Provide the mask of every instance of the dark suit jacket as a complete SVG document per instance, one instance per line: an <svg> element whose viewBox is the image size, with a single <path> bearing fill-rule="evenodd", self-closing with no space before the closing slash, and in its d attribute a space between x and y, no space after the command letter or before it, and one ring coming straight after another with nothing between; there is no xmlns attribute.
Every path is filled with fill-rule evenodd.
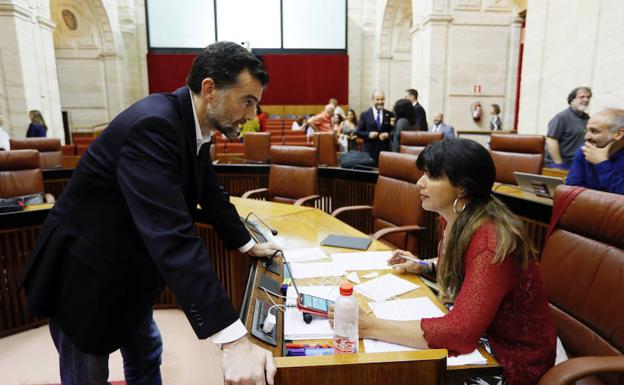
<svg viewBox="0 0 624 385"><path fill-rule="evenodd" d="M213 269L210 256L195 232L192 215L199 203L207 220L211 222L228 247L237 248L251 240L227 194L219 185L209 157L201 165L196 154L196 134L189 90L185 86L170 94L153 94L137 102L118 115L83 155L67 187L49 214L32 255L24 283L32 315L52 317L75 345L85 352L96 354L110 353L120 347L148 315L166 283L172 290L199 338L206 338L233 323L238 317Z"/></svg>
<svg viewBox="0 0 624 385"><path fill-rule="evenodd" d="M416 126L418 131L428 131L428 126L427 122L426 113L423 107L418 103L414 106L414 108L416 117L415 121L416 121L415 127Z"/></svg>
<svg viewBox="0 0 624 385"><path fill-rule="evenodd" d="M356 135L364 140L364 150L367 151L373 160L378 163L379 152L389 150L389 145L390 137L384 141L381 141L378 137L374 139L369 139L369 133L373 131L378 131L379 133L386 132L390 134L393 132L393 128L390 123L390 119L393 115L393 113L383 108L383 120L380 128L378 128L374 117L373 109L372 107L361 113L360 118L356 132Z"/></svg>

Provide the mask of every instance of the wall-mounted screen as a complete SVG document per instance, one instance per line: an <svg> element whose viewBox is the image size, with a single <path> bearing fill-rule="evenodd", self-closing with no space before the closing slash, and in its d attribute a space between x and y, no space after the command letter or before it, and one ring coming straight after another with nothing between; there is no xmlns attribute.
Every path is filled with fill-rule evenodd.
<svg viewBox="0 0 624 385"><path fill-rule="evenodd" d="M150 50L169 49L198 49L214 42L225 40L248 44L253 49L292 50L346 50L347 12L347 0L186 0L182 1L162 0L146 0L146 6L149 46Z"/></svg>
<svg viewBox="0 0 624 385"><path fill-rule="evenodd" d="M201 48L215 42L214 5L212 1L200 0L173 1L169 0L150 0L146 2L147 23L150 48Z"/></svg>

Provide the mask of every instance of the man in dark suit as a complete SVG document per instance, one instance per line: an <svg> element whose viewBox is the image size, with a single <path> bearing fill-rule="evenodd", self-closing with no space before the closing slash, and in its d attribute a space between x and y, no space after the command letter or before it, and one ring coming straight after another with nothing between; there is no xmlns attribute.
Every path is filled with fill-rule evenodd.
<svg viewBox="0 0 624 385"><path fill-rule="evenodd" d="M411 101L416 115L416 124L417 130L422 131L428 131L428 126L427 122L426 113L424 109L418 102L418 94L417 90L413 89L406 90L405 98Z"/></svg>
<svg viewBox="0 0 624 385"><path fill-rule="evenodd" d="M364 140L364 150L367 151L373 160L378 164L379 153L382 151L388 151L389 147L389 136L393 129L390 120L393 116L393 113L384 109L385 99L384 91L378 90L372 94L372 107L360 114L360 118L356 132L356 135Z"/></svg>
<svg viewBox="0 0 624 385"><path fill-rule="evenodd" d="M32 315L50 317L50 331L60 357L62 384L107 384L108 354L121 347L127 384L160 384L161 337L152 317L152 308L165 284L170 287L198 337L211 339L222 346L221 366L227 383L272 383L276 372L271 353L251 343L213 268L209 254L195 233L192 214L199 203L203 213L227 246L255 256L269 256L277 249L272 243L256 244L252 241L228 195L218 183L209 155L210 137L215 130L229 137L235 136L238 125L253 117L268 77L260 61L245 49L233 43L221 42L206 47L194 60L186 85L171 94L153 94L135 103L119 114L84 154L67 187L48 216L33 252L24 282Z"/></svg>

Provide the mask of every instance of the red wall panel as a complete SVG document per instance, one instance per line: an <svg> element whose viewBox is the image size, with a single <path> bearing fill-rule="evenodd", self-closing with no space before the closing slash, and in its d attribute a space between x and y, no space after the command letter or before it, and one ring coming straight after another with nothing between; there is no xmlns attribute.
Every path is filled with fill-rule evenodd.
<svg viewBox="0 0 624 385"><path fill-rule="evenodd" d="M340 55L326 54L303 55L277 54L266 54L262 58L270 78L269 84L263 95L262 104L269 105L294 105L325 104L332 97L336 97L340 104L348 104L348 57L345 53ZM192 64L195 54L157 54L149 53L147 57L149 89L150 93L159 92L170 92L185 84L186 77Z"/></svg>

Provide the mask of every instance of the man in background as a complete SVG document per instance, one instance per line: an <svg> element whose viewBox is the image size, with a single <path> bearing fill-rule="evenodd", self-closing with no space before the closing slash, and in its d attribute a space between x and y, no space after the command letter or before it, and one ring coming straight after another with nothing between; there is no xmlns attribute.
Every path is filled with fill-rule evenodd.
<svg viewBox="0 0 624 385"><path fill-rule="evenodd" d="M443 139L451 139L455 137L455 132L454 127L448 124L443 121L444 116L440 111L434 115L433 120L433 124L430 128L430 132L439 132L443 133Z"/></svg>
<svg viewBox="0 0 624 385"><path fill-rule="evenodd" d="M547 167L568 169L571 165L575 153L582 145L584 141L585 130L590 116L586 112L592 95L590 87L577 87L570 92L567 99L569 107L554 116L548 124L548 129L546 141L548 151L546 155L545 162Z"/></svg>
<svg viewBox="0 0 624 385"><path fill-rule="evenodd" d="M408 89L405 94L405 98L411 101L416 114L416 124L417 130L422 131L428 131L428 126L425 109L418 103L418 94L417 90L413 89Z"/></svg>
<svg viewBox="0 0 624 385"><path fill-rule="evenodd" d="M597 190L620 194L624 194L624 109L607 109L593 116L588 122L584 145L575 153L566 181L567 185L581 186Z"/></svg>
<svg viewBox="0 0 624 385"><path fill-rule="evenodd" d="M385 101L385 96L384 92L380 90L375 90L372 95L372 107L361 113L356 134L356 135L364 140L364 149L370 156L378 165L379 152L389 150L389 136L393 129L391 122L393 115L389 110L384 109Z"/></svg>
<svg viewBox="0 0 624 385"><path fill-rule="evenodd" d="M322 112L312 117L308 120L308 124L314 131L319 132L334 132L332 119L334 115L334 106L331 104L327 104Z"/></svg>
<svg viewBox="0 0 624 385"><path fill-rule="evenodd" d="M336 98L331 98L328 103L334 106L334 115L339 115L344 119L342 120L346 119L346 114L338 104L338 102Z"/></svg>

